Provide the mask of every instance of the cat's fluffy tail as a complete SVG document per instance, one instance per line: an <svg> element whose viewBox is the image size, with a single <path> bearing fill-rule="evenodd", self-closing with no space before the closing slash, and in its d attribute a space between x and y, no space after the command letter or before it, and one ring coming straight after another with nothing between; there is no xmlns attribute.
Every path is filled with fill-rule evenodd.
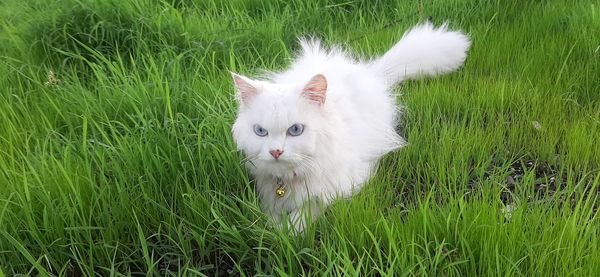
<svg viewBox="0 0 600 277"><path fill-rule="evenodd" d="M470 43L469 38L464 34L458 31L448 31L446 23L436 29L431 23L427 22L413 28L404 34L400 41L396 44L380 58L376 60L372 63L373 69L386 76L391 82L396 83L406 79L411 79L423 76L431 76L445 73L453 71L459 68L464 62Z"/></svg>

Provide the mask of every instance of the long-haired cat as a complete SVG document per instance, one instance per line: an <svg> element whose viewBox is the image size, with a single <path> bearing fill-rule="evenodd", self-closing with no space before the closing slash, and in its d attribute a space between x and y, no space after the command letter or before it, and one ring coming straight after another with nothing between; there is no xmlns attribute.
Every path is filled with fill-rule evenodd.
<svg viewBox="0 0 600 277"><path fill-rule="evenodd" d="M239 105L238 114L232 129L233 136L238 148L245 154L249 171L254 177L263 210L271 215L277 223L283 223L282 218L290 219L296 231L302 231L306 226L306 220L317 215L320 208L328 205L335 197L348 196L360 189L374 171L380 158L384 155L405 145L405 141L395 130L400 113L393 90L394 85L404 80L424 76L430 76L454 71L463 64L470 44L468 37L461 32L448 30L445 25L438 28L429 23L424 23L407 32L400 41L381 57L370 61L357 60L338 47L324 49L317 40L300 40L302 51L288 70L278 73L271 73L261 79L253 79L232 73Z"/></svg>

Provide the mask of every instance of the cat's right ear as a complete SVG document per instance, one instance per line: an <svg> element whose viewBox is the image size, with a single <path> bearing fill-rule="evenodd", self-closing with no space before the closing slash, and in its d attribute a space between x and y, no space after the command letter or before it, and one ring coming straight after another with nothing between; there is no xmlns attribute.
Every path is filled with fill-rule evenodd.
<svg viewBox="0 0 600 277"><path fill-rule="evenodd" d="M257 86L256 81L250 79L244 76L231 72L231 73L236 91L236 96L238 100L244 104L248 104L258 93L258 89Z"/></svg>

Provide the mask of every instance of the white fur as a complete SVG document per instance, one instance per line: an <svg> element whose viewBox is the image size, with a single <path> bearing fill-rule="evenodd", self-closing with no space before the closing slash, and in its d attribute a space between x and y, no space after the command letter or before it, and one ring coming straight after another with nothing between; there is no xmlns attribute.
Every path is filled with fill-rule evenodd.
<svg viewBox="0 0 600 277"><path fill-rule="evenodd" d="M318 207L326 206L337 196L349 196L367 181L382 156L405 145L405 140L396 133L395 129L400 113L392 90L393 86L404 79L449 72L458 68L464 61L469 45L468 37L459 32L447 31L445 26L436 29L429 22L408 31L397 44L380 58L370 62L355 60L339 48L324 49L317 40L301 40L302 52L287 71L267 75L268 80L253 80L234 74L240 105L237 118L232 128L233 136L238 148L246 155L248 168L255 179L262 206L278 223L286 213L294 222L295 230L304 230L306 217L299 215L308 210L309 219L318 213ZM307 83L317 74L323 74L327 81L326 98L322 106L307 100L302 93ZM286 133L288 128L295 123L305 124L305 131L299 136L291 136ZM276 195L277 178L281 178L285 185L286 194L281 198ZM254 133L253 124L259 124L270 133L262 138ZM285 151L277 161L268 152L274 148ZM312 206L308 209L304 209L306 203Z"/></svg>
<svg viewBox="0 0 600 277"><path fill-rule="evenodd" d="M422 76L432 76L450 72L459 68L464 62L470 43L469 38L460 32L447 30L447 25L445 24L436 29L431 23L426 23L412 29L403 36L401 40L379 59L372 64L374 70L384 73L388 78L394 82L400 82L406 79L413 79Z"/></svg>

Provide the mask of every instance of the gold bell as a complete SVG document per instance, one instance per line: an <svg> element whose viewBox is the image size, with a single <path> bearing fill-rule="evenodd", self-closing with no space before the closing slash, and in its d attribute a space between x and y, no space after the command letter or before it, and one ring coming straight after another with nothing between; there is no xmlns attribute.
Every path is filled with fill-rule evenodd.
<svg viewBox="0 0 600 277"><path fill-rule="evenodd" d="M276 190L276 192L275 190L277 196L279 197L283 197L285 194L285 189L281 186L279 186Z"/></svg>

